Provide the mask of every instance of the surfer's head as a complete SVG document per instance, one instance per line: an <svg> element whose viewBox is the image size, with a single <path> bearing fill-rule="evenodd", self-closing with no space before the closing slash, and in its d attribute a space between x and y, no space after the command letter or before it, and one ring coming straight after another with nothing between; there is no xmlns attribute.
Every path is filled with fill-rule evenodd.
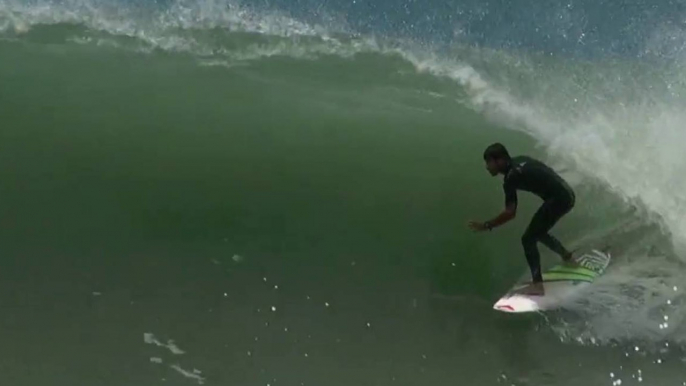
<svg viewBox="0 0 686 386"><path fill-rule="evenodd" d="M493 177L499 173L503 173L506 171L510 161L510 156L506 148L502 144L498 143L494 143L487 147L485 151L483 156L486 163L487 170Z"/></svg>

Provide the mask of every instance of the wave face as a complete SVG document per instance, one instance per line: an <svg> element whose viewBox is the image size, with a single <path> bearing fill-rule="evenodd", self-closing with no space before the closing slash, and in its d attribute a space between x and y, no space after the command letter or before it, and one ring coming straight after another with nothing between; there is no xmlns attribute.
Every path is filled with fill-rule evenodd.
<svg viewBox="0 0 686 386"><path fill-rule="evenodd" d="M441 343L442 337L423 316L430 308L437 318L478 332L470 350L507 352L500 341L513 334L538 337L535 327L524 331L484 311L525 269L518 238L537 202L527 200L516 223L491 239L476 238L461 227L462 219L495 215L502 201L499 183L487 178L479 158L489 142L504 140L516 152L532 153L559 168L580 196L578 208L558 229L564 239L578 246L609 245L614 256L610 271L583 298L545 320L556 338L541 345L541 357L577 361L601 357L600 344L620 358L591 365L593 374L619 371L666 358L678 359L685 339L682 283L686 256L686 135L683 6L680 2L640 3L584 1L569 2L423 1L338 1L314 0L248 2L216 1L0 1L0 116L6 117L4 133L9 221L1 227L19 257L39 233L46 243L75 251L88 243L114 245L128 239L131 250L162 242L184 242L184 254L205 253L220 272L234 274L230 289L244 295L238 302L263 311L254 315L233 314L245 327L273 323L284 329L318 332L332 343L341 338L292 316L264 320L272 296L260 287L274 276L296 289L274 300L322 324L359 337L351 325L366 325L365 316L388 328L382 346L411 369L423 355L391 338L412 329L419 339ZM458 309L475 320L458 319L430 301L421 302L427 288L436 295L459 298ZM494 378L521 366L502 354L471 375ZM312 294L327 294L319 303L345 304L339 325L309 306ZM530 380L551 384L582 384L596 378L550 379L538 372ZM158 264L183 279L185 268L149 256L151 266ZM90 268L108 283L103 266L74 259L75 266ZM291 363L306 373L312 369L300 363L304 331ZM393 325L385 315L388 310L406 315L410 321ZM568 354L571 341L592 354ZM172 369L192 380L201 376L180 367ZM349 340L343 352L353 357L359 347ZM667 370L655 382L681 380ZM369 304L358 311L356 299L369 297ZM285 378L300 383L299 377L282 369ZM122 267L120 284L132 279ZM284 352L282 342L265 351ZM430 272L421 281L415 272ZM631 356L639 365L622 362ZM55 201L45 202L46 190Z"/></svg>

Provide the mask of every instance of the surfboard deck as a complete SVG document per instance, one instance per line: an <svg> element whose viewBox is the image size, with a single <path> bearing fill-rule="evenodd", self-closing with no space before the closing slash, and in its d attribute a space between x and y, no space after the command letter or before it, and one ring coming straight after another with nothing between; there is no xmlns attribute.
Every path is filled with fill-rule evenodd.
<svg viewBox="0 0 686 386"><path fill-rule="evenodd" d="M580 293L583 288L591 284L604 273L611 260L611 254L597 250L593 250L575 259L581 267L570 267L560 264L544 271L543 278L544 295L532 295L524 293L531 285L530 281L516 284L492 306L494 310L510 313L518 313L543 311L556 308Z"/></svg>

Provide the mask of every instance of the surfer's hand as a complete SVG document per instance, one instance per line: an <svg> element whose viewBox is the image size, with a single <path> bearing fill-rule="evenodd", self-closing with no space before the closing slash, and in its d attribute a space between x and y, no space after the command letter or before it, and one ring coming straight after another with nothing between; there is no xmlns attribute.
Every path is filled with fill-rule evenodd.
<svg viewBox="0 0 686 386"><path fill-rule="evenodd" d="M488 229L484 223L474 221L470 221L468 224L469 228L476 232L484 231Z"/></svg>

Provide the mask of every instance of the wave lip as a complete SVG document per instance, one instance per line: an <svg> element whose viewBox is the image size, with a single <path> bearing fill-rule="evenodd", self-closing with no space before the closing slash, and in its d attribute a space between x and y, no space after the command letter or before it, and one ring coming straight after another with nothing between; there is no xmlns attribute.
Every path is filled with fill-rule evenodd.
<svg viewBox="0 0 686 386"><path fill-rule="evenodd" d="M208 0L196 1L178 0L162 6L159 2L142 5L94 0L53 1L45 0L26 2L0 0L0 35L19 37L51 27L46 34L67 34L67 41L133 47L141 51L159 50L208 56L225 54L231 49L237 34L256 35L252 39L258 44L265 40L279 38L294 41L307 38L336 43L331 35L333 28L331 24L326 27L304 23L277 11L252 9L232 1L220 1ZM336 30L337 34L344 34L344 30ZM130 43L129 39L135 39L135 44Z"/></svg>

